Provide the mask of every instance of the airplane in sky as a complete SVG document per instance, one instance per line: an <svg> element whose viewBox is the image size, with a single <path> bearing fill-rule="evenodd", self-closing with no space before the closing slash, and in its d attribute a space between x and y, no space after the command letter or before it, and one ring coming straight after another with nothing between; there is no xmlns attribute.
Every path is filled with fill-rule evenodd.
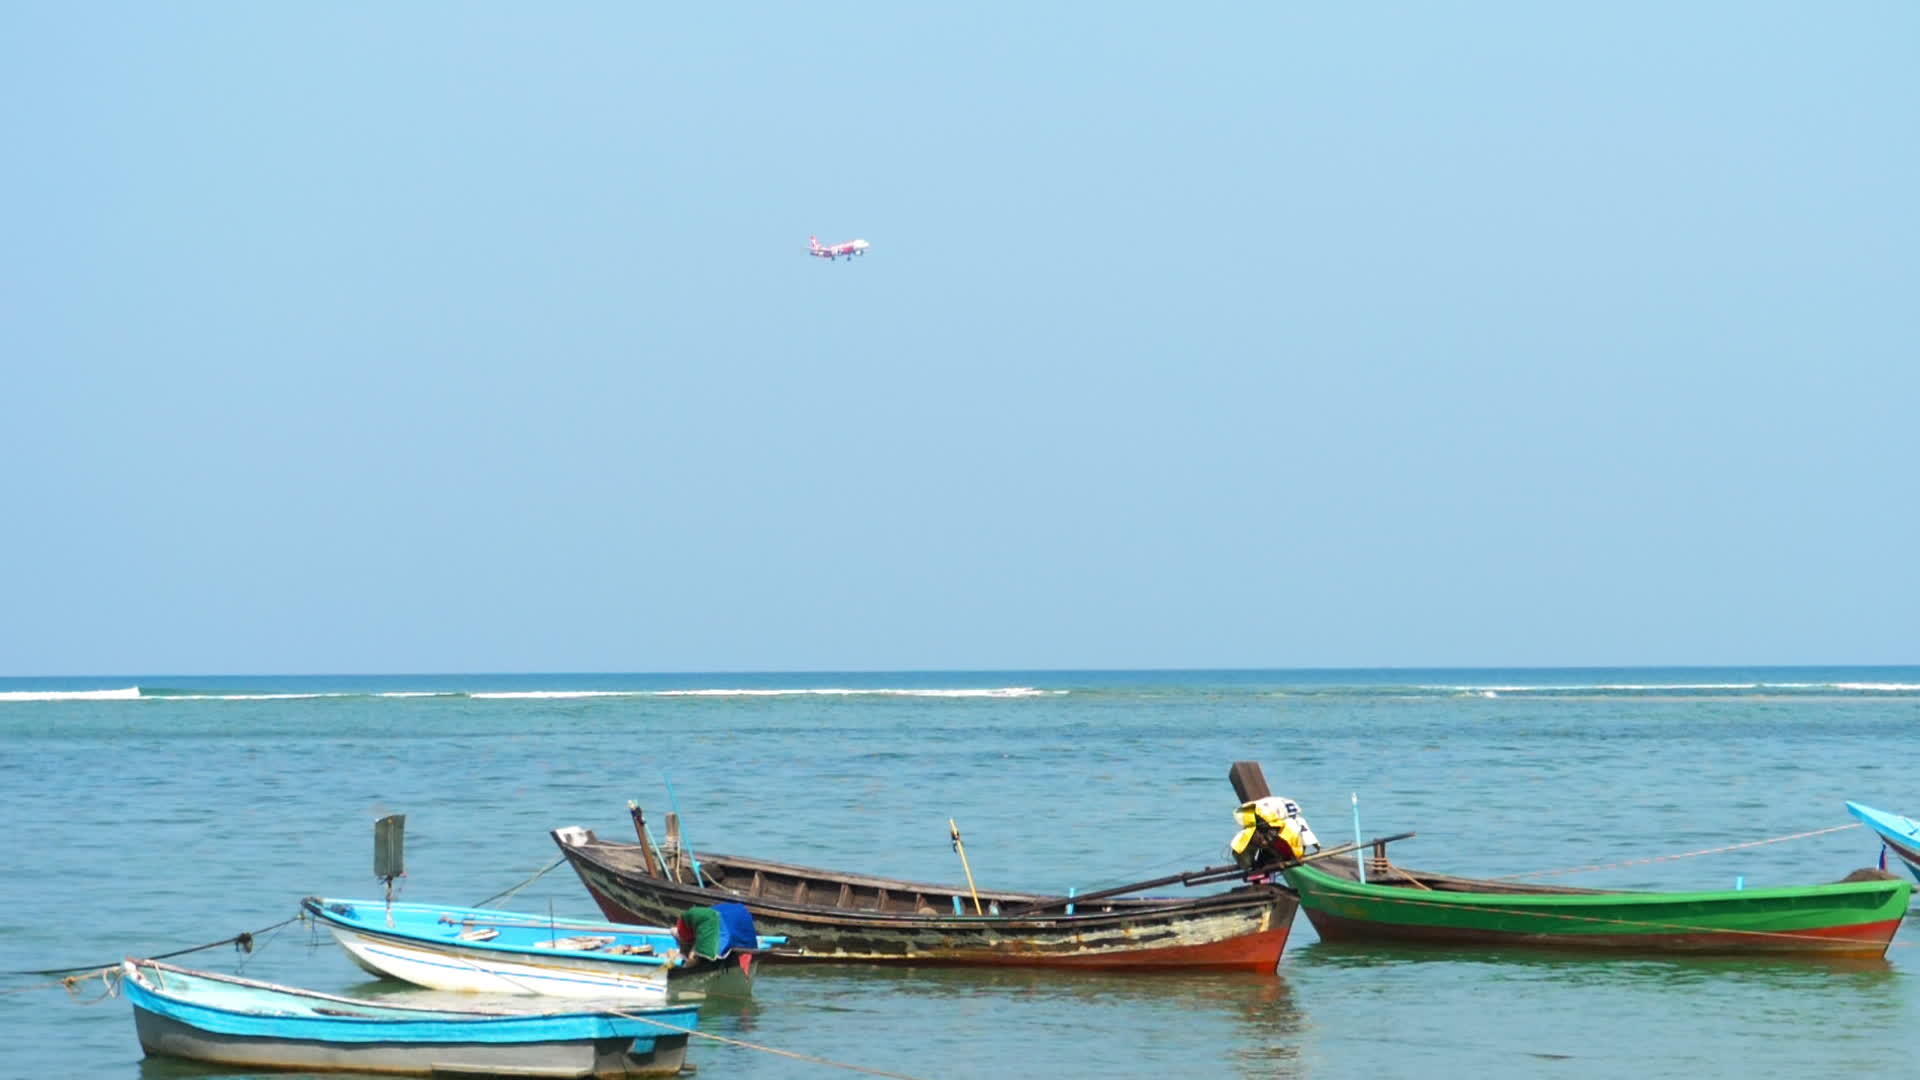
<svg viewBox="0 0 1920 1080"><path fill-rule="evenodd" d="M822 246L816 237L809 237L811 256L826 258L832 260L843 256L850 259L857 255L864 255L871 245L863 239L855 239L848 242Z"/></svg>

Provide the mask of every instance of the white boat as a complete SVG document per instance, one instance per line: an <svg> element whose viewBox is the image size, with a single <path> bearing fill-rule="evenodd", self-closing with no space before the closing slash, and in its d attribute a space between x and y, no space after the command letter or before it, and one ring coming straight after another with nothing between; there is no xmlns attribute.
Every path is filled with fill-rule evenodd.
<svg viewBox="0 0 1920 1080"><path fill-rule="evenodd" d="M672 930L591 920L546 918L523 913L411 903L307 897L302 909L325 926L359 966L374 974L433 989L498 994L528 994L583 999L664 1002L670 993L697 985L710 993L719 989L715 980L726 978L729 992L747 993L755 951L773 941L756 937L749 948L721 948L717 957L683 955Z"/></svg>

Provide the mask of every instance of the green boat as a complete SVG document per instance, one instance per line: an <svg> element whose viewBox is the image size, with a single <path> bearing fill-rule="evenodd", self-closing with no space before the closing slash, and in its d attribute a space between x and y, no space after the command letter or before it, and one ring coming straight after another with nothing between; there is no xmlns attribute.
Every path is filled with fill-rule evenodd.
<svg viewBox="0 0 1920 1080"><path fill-rule="evenodd" d="M1683 893L1619 892L1464 878L1421 872L1370 860L1364 884L1350 858L1292 866L1283 873L1321 939L1331 942L1416 942L1507 945L1659 952L1883 956L1906 913L1913 884L1879 870L1859 870L1838 884Z"/></svg>

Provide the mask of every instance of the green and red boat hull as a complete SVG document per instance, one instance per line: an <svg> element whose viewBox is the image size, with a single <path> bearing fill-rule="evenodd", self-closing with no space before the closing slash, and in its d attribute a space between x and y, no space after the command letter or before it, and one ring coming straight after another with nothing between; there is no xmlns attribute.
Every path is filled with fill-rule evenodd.
<svg viewBox="0 0 1920 1080"><path fill-rule="evenodd" d="M1817 953L1824 955L1883 956L1906 912L1913 884L1888 875L1817 886L1686 893L1611 892L1580 890L1499 891L1498 883L1439 878L1472 886L1472 891L1365 883L1305 864L1285 871L1287 881L1299 894L1301 907L1322 939L1331 942L1409 942L1727 954Z"/></svg>

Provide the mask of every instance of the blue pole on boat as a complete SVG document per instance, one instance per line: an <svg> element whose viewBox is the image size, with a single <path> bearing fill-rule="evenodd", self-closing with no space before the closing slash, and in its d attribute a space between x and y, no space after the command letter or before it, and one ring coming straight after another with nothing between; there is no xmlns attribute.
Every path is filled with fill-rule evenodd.
<svg viewBox="0 0 1920 1080"><path fill-rule="evenodd" d="M1742 875L1736 877L1736 891L1744 890L1744 876Z"/></svg>
<svg viewBox="0 0 1920 1080"><path fill-rule="evenodd" d="M681 844L687 852L696 876L696 883L704 886L703 873L686 829L684 817L680 814L670 778L663 771L663 778L674 814L681 822Z"/></svg>
<svg viewBox="0 0 1920 1080"><path fill-rule="evenodd" d="M1071 902L1076 893L1076 888L1070 886L1068 894L1069 903L1066 905L1065 914L1071 917L1075 912L1075 905Z"/></svg>
<svg viewBox="0 0 1920 1080"><path fill-rule="evenodd" d="M1365 852L1361 850L1363 843L1360 819L1357 802L1357 791L1351 794L1353 813L1356 854L1356 865L1359 883L1366 884Z"/></svg>

